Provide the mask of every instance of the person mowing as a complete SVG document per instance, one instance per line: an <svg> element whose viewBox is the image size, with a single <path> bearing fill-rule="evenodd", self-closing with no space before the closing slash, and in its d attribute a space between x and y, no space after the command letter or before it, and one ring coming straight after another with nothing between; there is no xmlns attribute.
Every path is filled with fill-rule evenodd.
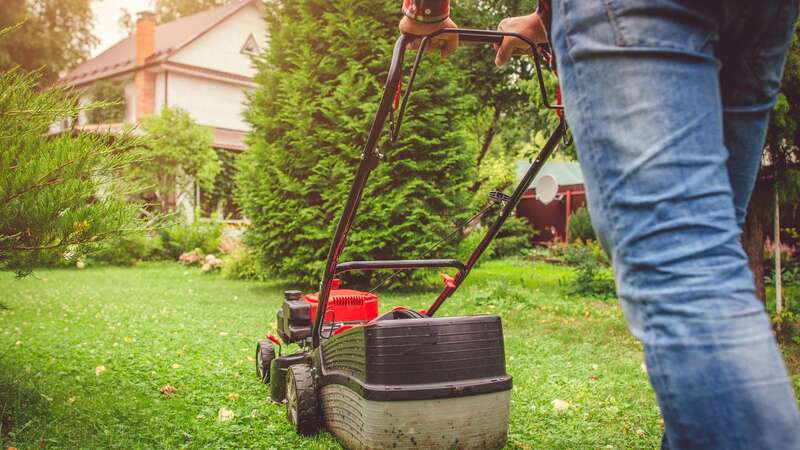
<svg viewBox="0 0 800 450"><path fill-rule="evenodd" d="M761 159L770 111L775 103L798 12L798 0L730 1L627 0L583 1L542 1L534 14L502 20L498 28L553 46L566 111L586 184L589 211L598 236L613 264L618 295L631 332L643 343L647 369L665 424L662 449L800 449L800 416L792 386L762 303L756 297L754 280L739 238ZM442 28L455 28L448 0L404 0L400 31L425 36ZM507 37L497 49L496 64L502 66L516 50L528 49L521 40ZM445 57L459 47L456 34L437 35L434 43Z"/></svg>

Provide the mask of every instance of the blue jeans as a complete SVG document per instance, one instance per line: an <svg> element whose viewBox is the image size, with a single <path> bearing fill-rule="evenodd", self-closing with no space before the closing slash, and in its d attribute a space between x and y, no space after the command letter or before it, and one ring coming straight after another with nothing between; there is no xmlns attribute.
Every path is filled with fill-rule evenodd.
<svg viewBox="0 0 800 450"><path fill-rule="evenodd" d="M664 449L800 449L800 419L793 390L762 303L756 299L754 283L739 237L761 156L770 111L775 101L797 13L797 0L728 1L680 0L554 0L552 39L558 63L567 118L571 125L585 179L590 213L599 237L612 259L620 302L633 334L643 343L647 368L665 423Z"/></svg>

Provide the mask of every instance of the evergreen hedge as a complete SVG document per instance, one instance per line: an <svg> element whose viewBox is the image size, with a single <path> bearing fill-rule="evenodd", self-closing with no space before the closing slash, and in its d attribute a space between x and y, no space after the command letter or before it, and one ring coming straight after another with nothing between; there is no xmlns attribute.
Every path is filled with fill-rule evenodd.
<svg viewBox="0 0 800 450"><path fill-rule="evenodd" d="M333 232L347 196L386 77L392 48L398 35L399 6L397 0L356 0L349 2L332 2L328 0L278 0L267 4L266 20L270 31L269 48L257 62L256 88L247 117L254 129L249 136L249 148L238 161L237 200L252 223L245 238L273 275L311 285L319 283ZM468 213L469 187L474 181L476 149L465 147L461 122L475 98L464 93L462 77L450 61L443 61L431 53L421 69L399 141L391 145L385 137L378 149L386 156L372 174L342 260L419 257ZM440 256L454 247L445 247Z"/></svg>

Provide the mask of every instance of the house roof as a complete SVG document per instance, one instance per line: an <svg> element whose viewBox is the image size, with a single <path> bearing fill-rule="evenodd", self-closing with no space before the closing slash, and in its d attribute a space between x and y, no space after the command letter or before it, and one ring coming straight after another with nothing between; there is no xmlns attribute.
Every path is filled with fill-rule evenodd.
<svg viewBox="0 0 800 450"><path fill-rule="evenodd" d="M541 170L528 187L533 188L541 177L547 174L552 175L556 180L560 186L579 185L584 183L583 175L578 162L558 162L552 161L545 163ZM518 161L516 167L516 179L518 183L521 180L531 165L528 161Z"/></svg>
<svg viewBox="0 0 800 450"><path fill-rule="evenodd" d="M150 65L164 60L196 39L250 3L255 0L237 0L225 5L214 8L159 25L155 27L155 53L147 59L146 65ZM131 35L93 58L86 61L71 70L61 79L62 83L73 85L81 85L96 80L122 74L136 69L135 64L135 36Z"/></svg>

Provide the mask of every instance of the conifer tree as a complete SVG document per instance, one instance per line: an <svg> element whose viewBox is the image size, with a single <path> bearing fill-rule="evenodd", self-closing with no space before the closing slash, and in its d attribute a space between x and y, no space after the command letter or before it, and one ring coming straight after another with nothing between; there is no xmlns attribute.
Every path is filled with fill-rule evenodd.
<svg viewBox="0 0 800 450"><path fill-rule="evenodd" d="M63 252L78 253L84 248L128 230L143 228L137 214L142 204L128 201L128 196L137 189L127 174L144 159L141 154L132 150L132 140L126 135L114 137L101 134L78 133L70 129L53 137L48 135L49 127L66 118L75 117L81 109L110 106L104 103L80 107L77 96L60 87L41 89L38 85L41 75L16 68L0 73L0 269L13 268L23 273L43 260L49 261Z"/></svg>
<svg viewBox="0 0 800 450"><path fill-rule="evenodd" d="M392 48L398 35L399 6L397 0L357 0L350 2L332 2L328 0L278 0L268 4L266 18L270 32L269 49L258 62L257 89L251 99L248 119L253 126L248 149L240 159L237 199L252 223L246 239L276 276L311 284L319 281L334 228L343 207L386 78ZM463 116L475 99L464 92L462 75L447 61L431 54L422 66L398 143L390 144L385 137L378 148L386 156L372 174L342 259L418 258L447 233L467 211L468 188L474 181L476 151L464 145Z"/></svg>

